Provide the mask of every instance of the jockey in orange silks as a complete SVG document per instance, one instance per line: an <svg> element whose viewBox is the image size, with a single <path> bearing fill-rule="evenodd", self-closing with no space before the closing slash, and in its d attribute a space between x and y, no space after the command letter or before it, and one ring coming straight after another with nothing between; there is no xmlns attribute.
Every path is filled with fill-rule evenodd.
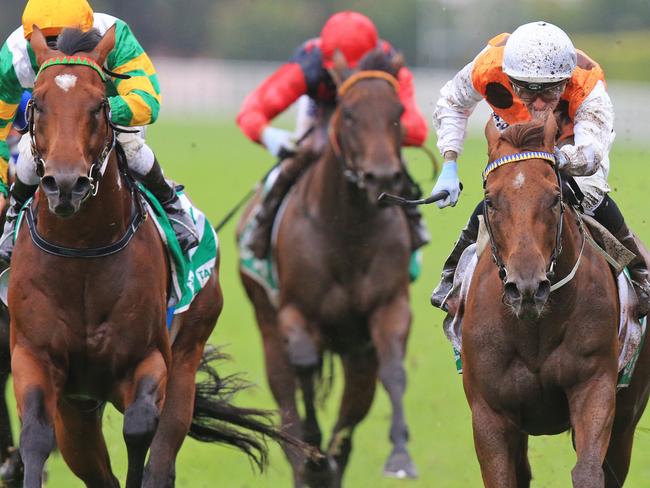
<svg viewBox="0 0 650 488"><path fill-rule="evenodd" d="M237 117L237 122L243 133L253 141L266 147L272 155L284 161L280 165L271 188L264 198L255 216L256 225L249 245L260 259L268 254L271 226L279 205L290 188L311 160L304 158L289 157L295 152L296 138L302 136L314 124L316 113L322 108L332 107L336 104L337 88L329 72L334 64L334 55L337 50L344 55L349 67L354 68L365 55L375 49L382 49L388 56L396 51L388 42L379 38L375 25L368 17L356 12L344 11L333 15L323 26L320 37L308 40L301 45L291 59L267 78L251 93L247 96ZM427 137L427 124L415 103L412 71L402 66L397 76L399 84L399 94L404 110L401 120L404 146L421 146ZM298 127L296 133L272 127L269 122L299 99ZM413 250L427 243L429 238L418 211L410 208L407 213L411 231ZM415 191L410 187L405 191Z"/></svg>
<svg viewBox="0 0 650 488"><path fill-rule="evenodd" d="M562 173L573 177L584 195L583 206L586 212L600 222L637 257L628 266L639 301L639 313L645 316L650 306L650 286L647 269L634 238L617 205L609 195L610 188L607 182L609 171L609 152L615 137L613 128L614 112L601 67L584 53L574 47L568 35L555 25L541 21L522 25L511 34L502 34L492 39L482 51L441 89L433 117L438 139L438 147L445 160L442 171L432 192L447 190L450 196L437 204L441 208L456 204L461 191L457 171L457 159L462 151L468 119L474 108L483 99L491 106L493 122L500 131L512 124L526 122L551 110L555 113L560 129L555 156ZM434 291L431 300L433 305L443 309L451 288L456 267L464 249L477 239L478 215L482 213L482 202L474 212L443 268L441 282Z"/></svg>

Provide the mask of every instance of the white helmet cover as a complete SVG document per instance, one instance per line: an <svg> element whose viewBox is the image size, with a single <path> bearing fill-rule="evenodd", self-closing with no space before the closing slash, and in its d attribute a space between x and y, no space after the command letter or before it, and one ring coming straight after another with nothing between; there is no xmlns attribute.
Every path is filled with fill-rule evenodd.
<svg viewBox="0 0 650 488"><path fill-rule="evenodd" d="M570 78L577 64L577 56L575 48L566 33L555 25L542 21L537 21L520 26L509 36L504 49L503 70L509 77L524 82L547 83L558 82Z"/></svg>

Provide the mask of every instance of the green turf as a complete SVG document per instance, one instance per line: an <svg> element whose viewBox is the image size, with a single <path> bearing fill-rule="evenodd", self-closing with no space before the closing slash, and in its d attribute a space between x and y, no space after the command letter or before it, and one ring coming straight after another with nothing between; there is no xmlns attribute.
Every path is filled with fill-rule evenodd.
<svg viewBox="0 0 650 488"><path fill-rule="evenodd" d="M355 432L353 453L345 478L345 487L475 487L481 485L480 474L474 451L469 410L462 389L461 377L456 374L451 348L442 331L442 313L429 306L429 295L437 281L441 265L458 233L482 194L480 174L485 162L485 145L481 138L469 141L461 159L460 172L465 188L458 206L441 211L432 206L424 210L434 242L425 249L423 275L412 288L413 326L406 361L409 382L405 399L405 406L412 439L410 449L421 474L418 481L389 480L382 477L382 468L390 449L388 438L390 410L386 393L379 387L371 413ZM149 140L169 175L182 182L195 202L216 223L271 165L272 159L266 152L247 141L231 123L202 122L176 124L163 120L149 131ZM221 233L222 258L221 279L225 297L225 308L211 342L227 345L235 361L224 368L226 372L243 371L258 387L240 397L240 403L260 407L274 407L264 374L261 343L250 305L244 295L237 273L237 257L234 245L234 225L233 221ZM263 475L256 474L245 457L231 449L200 444L188 439L183 446L177 467L177 487L292 487L290 469L279 448L272 446L269 470ZM650 241L650 223L646 222L649 149L628 146L618 143L613 151L611 183L615 197L631 225L646 241ZM570 485L570 471L575 461L569 436L530 438L530 455L535 487L565 487ZM632 487L647 486L650 478L650 414L646 414L637 430L632 468L626 485ZM125 449L121 434L122 416L108 407L105 418L107 438L114 469L123 483L126 470ZM49 461L50 479L48 486L69 488L83 486L70 473L59 455ZM413 174L422 182L425 192L431 188L430 168L421 152L408 149L407 154ZM340 389L338 385L320 416L322 430L329 433L336 415Z"/></svg>

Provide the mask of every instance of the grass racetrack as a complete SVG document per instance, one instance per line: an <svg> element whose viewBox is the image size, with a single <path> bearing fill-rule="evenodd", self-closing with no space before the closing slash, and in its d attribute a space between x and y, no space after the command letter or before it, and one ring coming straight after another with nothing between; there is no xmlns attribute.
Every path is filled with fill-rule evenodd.
<svg viewBox="0 0 650 488"><path fill-rule="evenodd" d="M458 205L441 211L434 206L423 209L434 241L425 250L422 277L410 288L414 320L406 360L408 379L405 407L411 434L410 448L421 477L413 482L382 478L382 469L391 447L388 438L390 407L385 391L379 386L371 412L355 433L353 450L344 481L346 487L367 487L450 488L483 486L473 446L470 413L454 364L452 350L442 331L443 314L429 305L429 296L438 279L441 266L459 232L482 195L480 174L486 160L485 140L477 137L469 140L460 161L460 172L465 188ZM247 141L231 121L198 121L173 123L164 118L149 131L148 139L169 176L185 184L190 196L215 224L273 163L272 158L261 148ZM241 395L238 403L249 406L276 408L265 379L262 348L252 309L239 282L234 236L235 220L221 231L221 281L225 298L225 309L210 342L223 345L234 358L221 372L242 371L257 387ZM224 487L228 488L292 486L290 469L280 449L273 445L267 474L257 475L244 455L232 449L203 444L187 439L180 453L177 465L177 486L181 488ZM613 195L630 225L646 242L650 242L648 193L650 148L628 144L622 137L617 140L611 158L612 169L610 179ZM576 460L568 434L552 437L530 437L530 456L534 487L565 487L571 484L570 472ZM636 432L631 470L626 485L633 488L648 486L650 478L650 414L646 413ZM126 473L126 451L122 435L122 416L111 407L106 410L104 425L113 467L123 486ZM59 454L50 458L48 487L74 488L84 486L70 472ZM430 166L422 151L406 150L411 170L427 193L432 187ZM339 381L319 417L326 440L336 418L341 385ZM428 145L434 147L433 136Z"/></svg>

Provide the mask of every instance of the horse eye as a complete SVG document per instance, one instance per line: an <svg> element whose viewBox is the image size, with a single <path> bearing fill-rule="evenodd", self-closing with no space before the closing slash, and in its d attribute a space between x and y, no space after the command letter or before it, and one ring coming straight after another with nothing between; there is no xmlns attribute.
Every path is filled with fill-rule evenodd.
<svg viewBox="0 0 650 488"><path fill-rule="evenodd" d="M485 203L490 210L495 210L495 208L493 202L488 198L486 198L485 201Z"/></svg>
<svg viewBox="0 0 650 488"><path fill-rule="evenodd" d="M344 117L345 122L350 124L354 122L354 117L352 113L349 109L345 109L345 107L342 111L343 119Z"/></svg>
<svg viewBox="0 0 650 488"><path fill-rule="evenodd" d="M551 208L555 208L556 207L560 204L561 200L561 195L558 193L554 198Z"/></svg>

